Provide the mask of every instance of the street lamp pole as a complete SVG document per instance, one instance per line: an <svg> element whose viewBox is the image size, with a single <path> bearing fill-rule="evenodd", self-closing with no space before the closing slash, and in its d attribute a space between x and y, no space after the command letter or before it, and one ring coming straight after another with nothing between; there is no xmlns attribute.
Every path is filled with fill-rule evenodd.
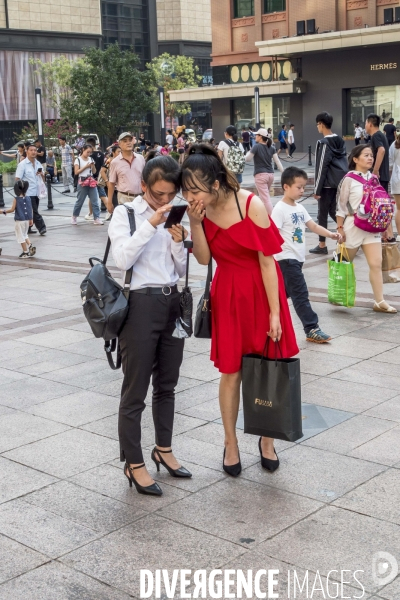
<svg viewBox="0 0 400 600"><path fill-rule="evenodd" d="M162 146L164 146L166 139L165 115L165 97L164 88L160 86L159 91L160 104L161 124L161 137L160 142Z"/></svg>
<svg viewBox="0 0 400 600"><path fill-rule="evenodd" d="M35 91L35 101L37 118L38 138L43 146L44 143L43 126L42 104L41 93L41 88L36 88Z"/></svg>
<svg viewBox="0 0 400 600"><path fill-rule="evenodd" d="M255 126L257 130L260 128L260 110L259 87L255 87L254 90L255 110Z"/></svg>

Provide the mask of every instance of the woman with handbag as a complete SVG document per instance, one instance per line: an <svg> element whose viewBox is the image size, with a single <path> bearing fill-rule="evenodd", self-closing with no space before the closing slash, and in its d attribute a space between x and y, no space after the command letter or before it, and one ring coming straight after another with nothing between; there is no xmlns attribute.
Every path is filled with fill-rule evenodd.
<svg viewBox="0 0 400 600"><path fill-rule="evenodd" d="M125 272L133 267L129 300L129 312L119 337L122 365L124 375L119 413L119 433L121 461L125 461L124 471L131 487L133 483L140 494L162 496L162 490L149 474L144 463L141 445L141 418L151 378L153 386L152 411L156 437L156 444L151 456L159 471L162 464L173 477L191 477L191 473L181 466L173 454L171 448L174 414L175 390L183 357L184 340L173 336L176 320L180 315L180 295L177 287L178 279L185 274L187 257L182 241L188 233L180 224L165 230L166 213L172 209L171 203L180 187L180 171L177 162L172 157L152 155L147 161L142 174L142 195L115 209L109 228L109 235L112 245L112 253L116 266ZM131 237L128 214L125 206L134 210L136 230Z"/></svg>
<svg viewBox="0 0 400 600"><path fill-rule="evenodd" d="M339 185L337 197L337 230L342 236L342 240L346 245L349 261L353 261L361 246L369 267L369 277L375 299L373 310L381 313L394 314L398 311L386 302L383 297L382 254L381 234L377 232L368 232L356 226L354 215L359 209L363 198L364 190L363 181L367 182L375 177L370 170L375 162L371 146L364 144L359 144L353 148L349 156L349 172Z"/></svg>
<svg viewBox="0 0 400 600"><path fill-rule="evenodd" d="M236 424L239 407L242 360L243 355L253 353L262 354L267 336L279 341L283 358L294 356L298 351L281 272L272 255L280 252L283 240L275 226L270 220L263 202L248 191L241 189L233 173L228 170L219 157L217 152L207 144L192 145L182 169L182 191L190 206L188 211L194 248L193 253L200 264L209 264L211 257L217 262L218 267L213 280L211 292L212 336L211 359L222 374L219 393L221 413L225 432L225 444L223 464L224 471L235 478L242 471L236 433ZM262 466L270 471L276 470L279 465L272 438L262 437L259 442ZM268 357L274 357L274 344L269 344Z"/></svg>
<svg viewBox="0 0 400 600"><path fill-rule="evenodd" d="M93 225L103 225L104 223L100 218L100 203L97 186L97 182L92 176L96 171L95 164L91 156L93 150L91 145L85 144L82 149L81 156L75 159L74 168L74 174L78 177L77 192L77 200L74 207L71 222L73 225L77 225L77 219L80 214L81 209L86 198L89 197L92 206L94 218Z"/></svg>

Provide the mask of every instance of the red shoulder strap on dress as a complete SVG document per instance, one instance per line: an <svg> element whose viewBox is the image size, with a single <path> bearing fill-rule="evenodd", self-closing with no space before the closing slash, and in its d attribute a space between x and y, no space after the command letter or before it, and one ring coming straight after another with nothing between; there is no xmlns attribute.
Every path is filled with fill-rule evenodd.
<svg viewBox="0 0 400 600"><path fill-rule="evenodd" d="M256 194L252 193L248 196L246 206L246 215L248 214L248 210L249 210L250 203L252 199L255 195Z"/></svg>

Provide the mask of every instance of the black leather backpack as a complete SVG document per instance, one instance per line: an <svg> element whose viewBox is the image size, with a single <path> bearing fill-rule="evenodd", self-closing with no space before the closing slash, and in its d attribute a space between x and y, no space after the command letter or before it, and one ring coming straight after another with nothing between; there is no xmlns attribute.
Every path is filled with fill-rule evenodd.
<svg viewBox="0 0 400 600"><path fill-rule="evenodd" d="M105 254L103 260L92 256L89 261L92 268L80 285L81 295L84 314L96 338L102 338L106 341L104 347L110 367L115 371L121 367L121 358L117 341L127 316L129 307L129 294L133 268L129 269L126 273L125 283L123 287L114 280L107 269L106 264L111 246L111 242L108 238ZM125 206L128 214L132 236L136 229L135 215L132 208ZM117 348L117 359L115 363L112 354Z"/></svg>

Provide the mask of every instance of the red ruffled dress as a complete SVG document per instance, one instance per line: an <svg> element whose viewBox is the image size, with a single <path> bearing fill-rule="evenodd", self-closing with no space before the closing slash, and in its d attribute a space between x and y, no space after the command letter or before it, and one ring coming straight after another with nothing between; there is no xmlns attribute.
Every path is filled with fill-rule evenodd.
<svg viewBox="0 0 400 600"><path fill-rule="evenodd" d="M283 240L273 221L268 229L257 226L248 215L248 210L253 194L247 200L245 219L224 230L205 217L204 222L205 233L211 253L217 265L211 288L212 332L211 359L220 372L228 374L241 371L242 355L262 352L270 326L269 320L270 312L259 261L258 250L266 256L280 253ZM279 285L280 313L282 336L280 345L284 359L291 357L299 353L287 299L283 277L277 264ZM273 344L269 344L269 357L275 357Z"/></svg>

